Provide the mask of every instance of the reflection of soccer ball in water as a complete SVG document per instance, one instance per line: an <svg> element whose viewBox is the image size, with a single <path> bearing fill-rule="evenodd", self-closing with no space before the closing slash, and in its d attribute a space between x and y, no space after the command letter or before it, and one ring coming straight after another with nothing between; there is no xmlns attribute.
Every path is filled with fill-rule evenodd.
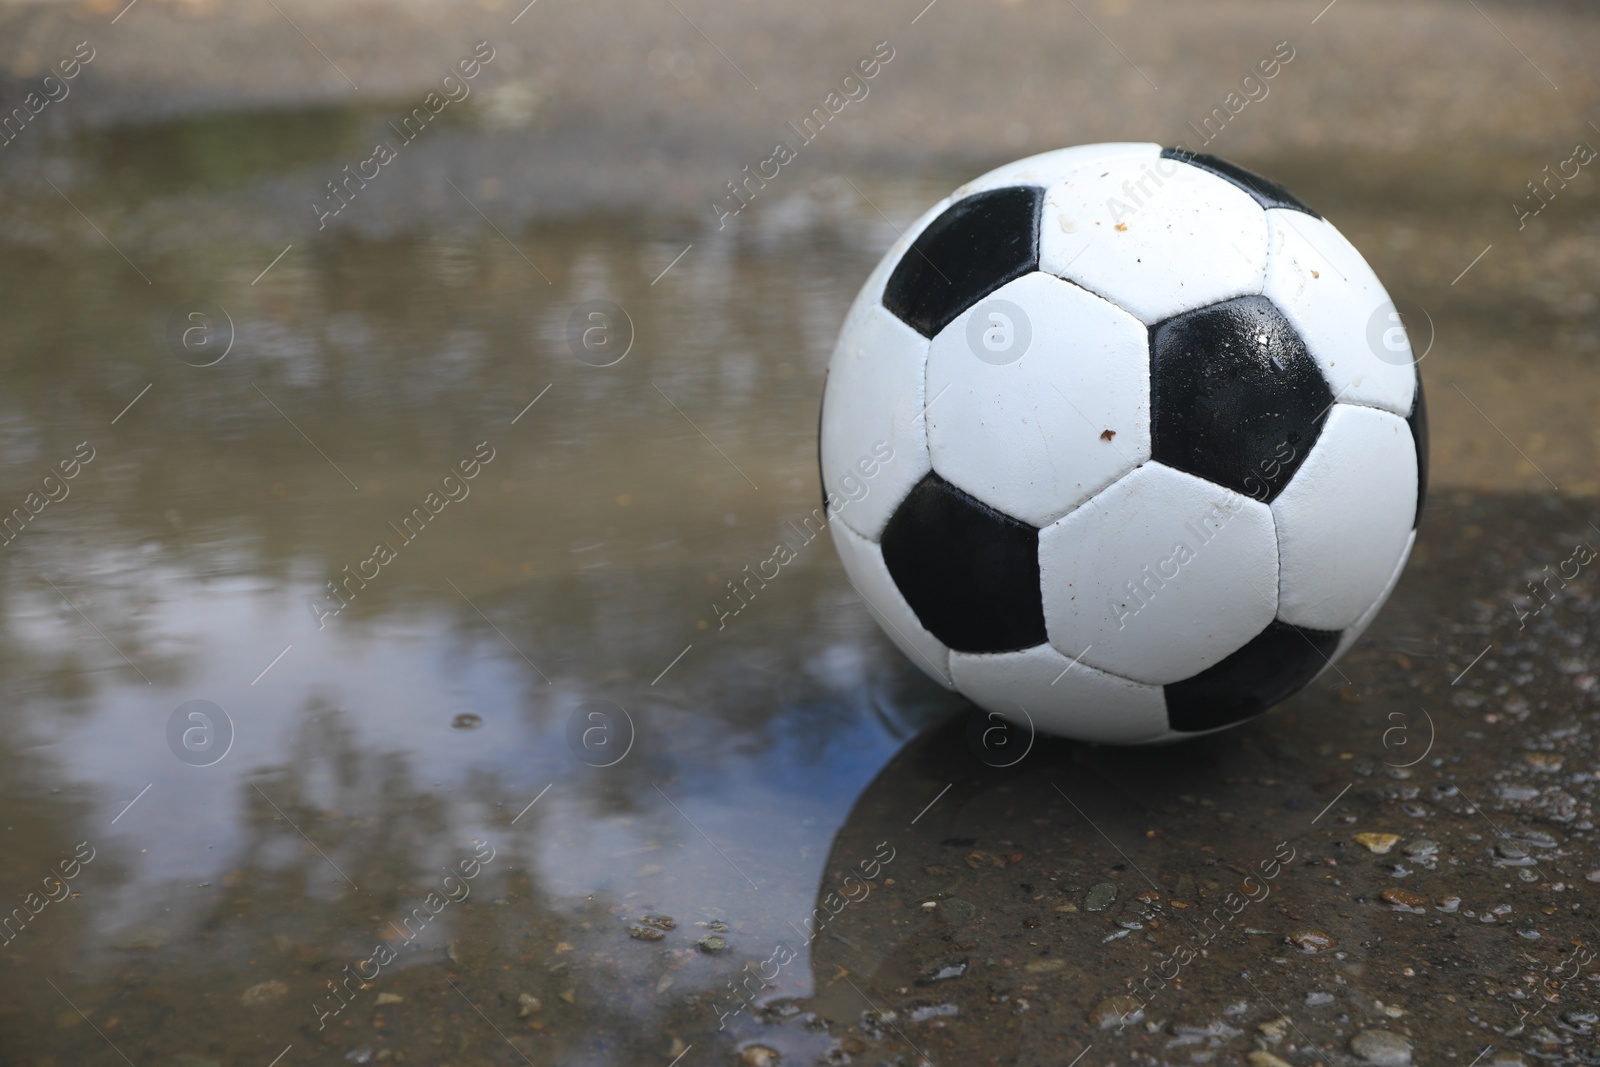
<svg viewBox="0 0 1600 1067"><path fill-rule="evenodd" d="M819 439L824 492L838 510L831 530L848 575L890 637L930 676L989 709L1071 738L1126 743L1172 739L1234 724L1291 695L1339 657L1370 623L1396 583L1412 544L1426 482L1426 420L1419 378L1403 333L1390 328L1390 300L1364 259L1332 226L1277 185L1212 157L1135 143L1070 148L1013 163L968 184L920 218L871 274L847 317L829 368Z"/></svg>

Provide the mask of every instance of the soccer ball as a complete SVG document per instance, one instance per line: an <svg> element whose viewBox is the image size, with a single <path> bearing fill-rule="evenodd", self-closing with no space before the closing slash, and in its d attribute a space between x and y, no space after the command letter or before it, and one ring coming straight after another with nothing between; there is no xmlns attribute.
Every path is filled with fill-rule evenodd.
<svg viewBox="0 0 1600 1067"><path fill-rule="evenodd" d="M1413 544L1426 486L1427 431L1420 377L1398 313L1369 265L1333 226L1278 185L1215 157L1149 144L1100 144L1045 153L1000 168L959 189L916 221L872 272L848 314L829 366L818 436L824 503L847 576L890 638L931 678L1001 716L1070 738L1113 743L1167 741L1231 726L1290 696L1338 659L1371 622L1396 584Z"/></svg>

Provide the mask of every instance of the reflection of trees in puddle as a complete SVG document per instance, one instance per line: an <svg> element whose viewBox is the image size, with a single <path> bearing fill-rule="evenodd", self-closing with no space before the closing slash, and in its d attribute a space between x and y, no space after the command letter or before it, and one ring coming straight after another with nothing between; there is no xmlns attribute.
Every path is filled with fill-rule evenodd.
<svg viewBox="0 0 1600 1067"><path fill-rule="evenodd" d="M186 1053L220 1059L257 1054L259 1041L329 1046L337 1054L368 1047L437 1050L441 1056L520 1062L462 994L528 1053L567 1062L617 1063L658 1056L676 1034L687 1044L716 1029L710 993L770 936L783 936L781 886L808 884L835 815L804 831L757 809L721 823L719 794L760 766L782 767L806 788L847 800L874 767L837 749L840 738L909 733L949 701L883 659L883 671L839 653L830 591L796 606L792 623L810 635L780 652L713 643L673 699L629 700L642 732L637 750L618 767L597 771L559 750L561 699L591 692L564 681L556 697L530 677L521 697L522 733L543 738L527 775L480 769L437 782L414 738L373 732L372 720L313 696L301 706L285 748L236 784L241 809L215 886L195 887L195 875L170 872L129 881L129 867L157 872L174 826L106 851L87 892L55 941L37 941L28 954L133 1060ZM344 1011L319 1031L316 1005L347 967L367 958L456 861L470 853L474 838L491 841L498 853L463 904L451 905ZM701 884L711 887L698 910L676 906L681 930L660 945L629 939L626 921ZM97 1055L98 1036L86 1025L55 1029L11 1026L20 1053ZM770 890L745 894L675 810L660 801L658 781ZM586 827L667 845L647 858L665 868L640 879L635 858L606 858L581 845ZM639 639L621 616L575 614L579 626L555 659L582 658L583 648ZM575 876L544 870L576 839L588 890L552 890ZM68 1008L47 986L17 990L19 1002L50 1020ZM736 921L726 954L695 948L703 921ZM530 782L554 779L557 788L529 809ZM500 627L515 635L527 624L519 613L495 613ZM43 782L18 776L25 797L44 794ZM775 846L774 832L791 837L793 849ZM524 1015L524 993L543 1006Z"/></svg>
<svg viewBox="0 0 1600 1067"><path fill-rule="evenodd" d="M452 905L322 1033L314 1006L346 966L366 957L444 877L438 866L473 855L472 815L511 800L494 780L477 780L442 796L421 783L406 756L367 748L336 709L313 702L304 708L284 765L239 785L244 803L230 868L215 887L199 890L184 876L167 876L142 890L135 907L145 918L107 936L93 935L94 917L137 861L126 846L91 872L81 896L35 932L24 953L7 953L8 1012L0 1013L0 1032L10 1054L91 1062L110 1050L38 976L47 973L118 1047L138 1062L167 1062L184 1053L225 1062L271 1055L292 1042L308 1053L320 1045L337 1054L368 1047L517 1061L491 1026L461 1001L463 992L528 1054L551 1055L553 1044L579 1048L591 1026L627 1031L649 1002L618 1004L613 989L640 979L591 960L579 930L607 918L605 897L575 901L548 900L539 890L538 853L495 825L475 836L495 838L498 850L462 902ZM7 848L6 881L54 861L53 843L76 840L63 806L32 803L55 822ZM545 1005L531 1020L517 1018L519 993L531 993ZM26 771L5 778L35 797L46 790ZM8 818L21 818L29 802L7 797ZM538 836L540 813L535 808L518 826ZM378 1007L379 993L404 998ZM0 764L17 764L16 754L4 752Z"/></svg>
<svg viewBox="0 0 1600 1067"><path fill-rule="evenodd" d="M95 904L128 880L128 858L122 850L109 846L96 805L74 791L62 793L70 778L54 747L60 742L43 707L73 702L44 698L12 683L0 714L0 816L6 827L5 845L0 851L0 908L23 906L23 894L38 887L38 879L85 839L95 848L95 858L72 884L73 895L40 911L14 941L0 949L0 1047L12 1054L30 1046L42 1055L55 1051L55 1024L77 1018L44 980L68 981L58 961L95 936ZM0 641L0 668L9 680L25 677L12 641Z"/></svg>

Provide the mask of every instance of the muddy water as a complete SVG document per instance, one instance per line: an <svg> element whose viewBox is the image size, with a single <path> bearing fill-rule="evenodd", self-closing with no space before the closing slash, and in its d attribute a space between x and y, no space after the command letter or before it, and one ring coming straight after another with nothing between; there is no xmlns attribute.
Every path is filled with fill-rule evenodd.
<svg viewBox="0 0 1600 1067"><path fill-rule="evenodd" d="M1579 188L1519 235L1501 203L1542 160L1253 159L1342 226L1435 339L1422 367L1433 406L1436 489L1411 574L1344 670L1257 723L1182 749L1131 754L1039 740L1014 767L989 767L968 743L965 703L927 683L875 630L822 536L802 530L815 501L815 402L832 335L858 283L901 226L969 172L841 177L808 173L725 232L680 216L548 218L501 195L515 175L463 178L419 164L411 193L351 203L353 223L320 233L305 202L366 143L371 114L324 112L118 130L55 145L7 180L0 276L4 507L52 499L0 552L2 893L23 910L0 954L0 1048L16 1063L245 1063L604 1064L759 1061L961 1062L1239 1062L1247 1051L1343 1063L1357 1031L1382 1029L1414 1043L1418 1061L1468 1063L1488 1045L1536 1059L1589 1054L1591 969L1564 960L1589 943L1593 674L1589 569L1521 630L1527 574L1568 559L1595 491L1597 201ZM784 539L799 557L746 603L727 589ZM1234 912L1226 894L1254 870L1268 894ZM1197 954L1158 990L1140 983L1188 944ZM1381 898L1392 886L1420 894L1411 912ZM1367 832L1400 836L1382 855L1355 839Z"/></svg>

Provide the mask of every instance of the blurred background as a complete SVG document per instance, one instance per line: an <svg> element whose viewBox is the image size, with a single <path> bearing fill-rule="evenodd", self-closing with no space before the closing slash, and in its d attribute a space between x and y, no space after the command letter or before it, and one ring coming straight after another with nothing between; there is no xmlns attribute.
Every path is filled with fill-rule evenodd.
<svg viewBox="0 0 1600 1067"><path fill-rule="evenodd" d="M6 0L0 17L0 515L0 899L13 911L0 946L0 1062L24 1064L511 1064L1248 1062L1589 1062L1589 981L1549 994L1544 975L1596 935L1586 917L1593 688L1588 573L1530 625L1527 584L1592 536L1600 443L1600 213L1594 169L1600 13L1591 2L1038 0L776 3L369 0ZM1181 749L1126 754L1039 740L1021 764L967 744L965 702L932 686L881 637L822 537L724 626L712 604L817 502L815 436L822 372L848 301L903 226L965 179L1028 153L1104 139L1185 143L1269 174L1335 223L1368 258L1405 314L1430 400L1432 493L1410 574L1343 670L1256 723ZM1274 897L1130 1028L1100 1029L1178 919L1289 839L1300 853ZM822 935L807 918L883 842L895 856ZM881 69L807 144L791 132L874 54ZM798 155L742 205L728 192L783 139ZM1291 55L1259 98L1235 105L1242 78L1285 42ZM465 902L436 903L446 870L489 853ZM1350 835L1379 830L1434 846L1381 857ZM383 942L399 955L367 982L345 979ZM76 853L69 897L39 900ZM1396 885L1423 893L1416 913L1379 896Z"/></svg>

